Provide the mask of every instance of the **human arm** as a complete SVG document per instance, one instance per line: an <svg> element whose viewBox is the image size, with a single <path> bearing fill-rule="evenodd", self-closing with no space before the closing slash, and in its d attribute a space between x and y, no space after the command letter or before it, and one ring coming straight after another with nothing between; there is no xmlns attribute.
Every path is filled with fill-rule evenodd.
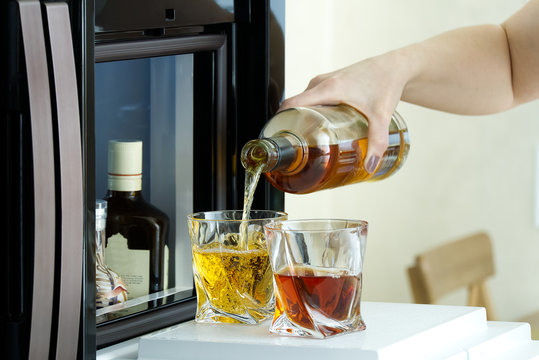
<svg viewBox="0 0 539 360"><path fill-rule="evenodd" d="M444 111L463 114L483 114L499 112L539 97L539 0L530 0L524 7L500 25L482 25L457 29L418 43L368 59L331 73L318 76L311 81L306 91L285 101L281 107L346 103L360 109L369 119L369 149L367 155L367 166L372 155L375 160L380 159L387 145L387 130L391 114L400 100Z"/></svg>

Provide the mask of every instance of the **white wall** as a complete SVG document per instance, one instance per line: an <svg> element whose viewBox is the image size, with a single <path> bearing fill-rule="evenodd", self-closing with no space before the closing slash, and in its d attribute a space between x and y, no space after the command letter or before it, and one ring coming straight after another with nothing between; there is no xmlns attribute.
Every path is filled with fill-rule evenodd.
<svg viewBox="0 0 539 360"><path fill-rule="evenodd" d="M539 230L534 224L535 163L534 150L539 141L539 101L493 116L469 117L448 114L401 103L397 108L408 124L411 138L411 148L408 160L398 174L382 182L358 184L308 195L287 195L285 207L291 218L328 217L365 218L370 224L364 278L363 300L373 301L412 302L406 271L416 254L442 243L481 230L487 231L493 238L497 274L488 284L500 320L512 320L539 309ZM524 4L525 0L399 0L288 0L286 6L286 97L302 91L310 79L316 75L459 26L482 23L499 23ZM464 292L444 299L443 303L465 304Z"/></svg>

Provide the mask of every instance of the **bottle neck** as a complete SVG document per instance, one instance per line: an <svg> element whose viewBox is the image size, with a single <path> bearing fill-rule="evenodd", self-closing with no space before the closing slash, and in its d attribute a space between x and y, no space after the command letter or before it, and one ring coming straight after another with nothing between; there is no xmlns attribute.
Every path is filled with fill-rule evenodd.
<svg viewBox="0 0 539 360"><path fill-rule="evenodd" d="M267 138L258 139L249 141L242 149L241 161L246 170L252 170L260 168L262 172L271 172L275 171L290 172L295 172L303 162L306 154L306 146L304 141L293 133L287 132L283 132L277 135Z"/></svg>
<svg viewBox="0 0 539 360"><path fill-rule="evenodd" d="M142 182L142 173L128 174L119 174L108 172L108 191L125 192L136 192L141 190Z"/></svg>
<svg viewBox="0 0 539 360"><path fill-rule="evenodd" d="M114 197L117 198L123 198L133 200L140 198L141 198L141 192L140 190L134 191L123 191L113 190L109 189L107 192L106 198Z"/></svg>

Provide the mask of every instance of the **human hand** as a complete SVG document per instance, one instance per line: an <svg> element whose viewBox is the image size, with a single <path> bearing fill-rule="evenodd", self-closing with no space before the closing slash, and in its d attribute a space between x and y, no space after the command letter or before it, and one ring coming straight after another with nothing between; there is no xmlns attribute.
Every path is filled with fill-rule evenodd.
<svg viewBox="0 0 539 360"><path fill-rule="evenodd" d="M336 71L318 76L312 79L304 92L285 100L278 110L283 110L291 107L321 105L337 105L343 103L354 107L366 116L369 122L368 133L368 148L365 160L365 168L370 174L374 172L388 145L388 130L392 115L401 97L405 81L401 79L402 75L399 71L399 64L397 60L391 53L365 60Z"/></svg>
<svg viewBox="0 0 539 360"><path fill-rule="evenodd" d="M539 17L539 0L531 0L501 25L481 25L459 28L354 64L339 70L315 77L303 93L285 100L279 110L300 106L348 104L363 113L369 121L368 136L368 148L364 167L370 174L374 172L388 145L388 130L391 116L400 100L425 107L457 114L478 115L496 113L539 98Z"/></svg>

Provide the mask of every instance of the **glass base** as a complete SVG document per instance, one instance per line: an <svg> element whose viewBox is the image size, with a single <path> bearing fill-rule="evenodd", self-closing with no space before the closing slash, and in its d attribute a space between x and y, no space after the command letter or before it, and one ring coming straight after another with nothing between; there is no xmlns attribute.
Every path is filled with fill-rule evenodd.
<svg viewBox="0 0 539 360"><path fill-rule="evenodd" d="M360 315L351 321L344 323L332 320L330 324L318 324L313 322L309 328L299 325L290 320L286 314L284 313L274 319L270 327L269 331L275 334L287 336L291 336L315 338L321 339L351 332L366 330L366 326Z"/></svg>
<svg viewBox="0 0 539 360"><path fill-rule="evenodd" d="M213 323L211 324L221 323L246 324L255 325L273 317L273 308L269 309L264 309L264 308L253 310L247 310L241 314L233 314L213 308L211 305L206 303L199 307L196 314L195 321L198 323Z"/></svg>

